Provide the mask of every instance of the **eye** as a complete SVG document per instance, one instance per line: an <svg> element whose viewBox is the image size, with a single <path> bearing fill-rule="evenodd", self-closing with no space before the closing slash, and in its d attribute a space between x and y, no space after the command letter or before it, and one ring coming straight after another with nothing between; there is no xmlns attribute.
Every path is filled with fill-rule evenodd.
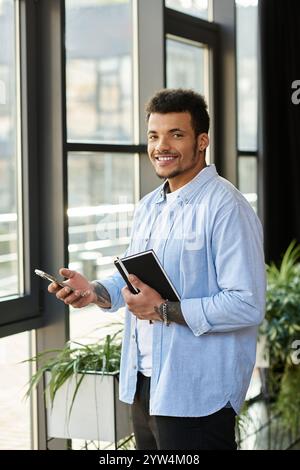
<svg viewBox="0 0 300 470"><path fill-rule="evenodd" d="M174 133L173 136L177 139L183 137L183 134L179 133Z"/></svg>
<svg viewBox="0 0 300 470"><path fill-rule="evenodd" d="M148 141L152 141L156 139L158 137L155 135L149 135L148 137Z"/></svg>

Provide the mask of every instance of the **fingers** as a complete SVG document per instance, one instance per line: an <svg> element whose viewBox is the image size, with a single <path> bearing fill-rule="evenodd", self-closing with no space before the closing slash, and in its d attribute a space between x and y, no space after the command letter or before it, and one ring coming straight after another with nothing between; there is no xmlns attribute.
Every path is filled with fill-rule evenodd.
<svg viewBox="0 0 300 470"><path fill-rule="evenodd" d="M53 282L48 285L48 291L51 293L55 293L62 289L57 283Z"/></svg>
<svg viewBox="0 0 300 470"><path fill-rule="evenodd" d="M137 276L130 274L128 277L129 280L132 285L140 290L141 290L146 286Z"/></svg>
<svg viewBox="0 0 300 470"><path fill-rule="evenodd" d="M72 271L66 268L61 268L59 271L60 275L68 279L71 279L77 273L74 271ZM51 282L48 287L48 291L51 293L56 293L62 290L63 290L62 287L55 282ZM65 289L61 294L64 295L68 293Z"/></svg>
<svg viewBox="0 0 300 470"><path fill-rule="evenodd" d="M77 273L74 271L70 270L66 268L61 268L59 271L60 275L66 278L70 279Z"/></svg>
<svg viewBox="0 0 300 470"><path fill-rule="evenodd" d="M56 295L57 299L64 301L68 298L72 298L72 297L76 298L79 296L74 296L75 292L73 292L67 285L66 287L58 289L56 292Z"/></svg>
<svg viewBox="0 0 300 470"><path fill-rule="evenodd" d="M48 286L48 291L51 293L56 295L57 299L63 301L67 305L71 305L75 308L80 308L88 305L93 302L93 297L91 289L88 280L81 275L75 271L70 270L66 268L61 268L59 271L60 275L66 278L66 281L62 281L65 286L63 287L57 283L53 282Z"/></svg>
<svg viewBox="0 0 300 470"><path fill-rule="evenodd" d="M68 305L71 305L76 308L82 307L88 305L90 302L89 295L90 297L91 291L89 290L83 291L77 290L73 291L67 286L63 288L62 288L56 292L56 297L63 302Z"/></svg>

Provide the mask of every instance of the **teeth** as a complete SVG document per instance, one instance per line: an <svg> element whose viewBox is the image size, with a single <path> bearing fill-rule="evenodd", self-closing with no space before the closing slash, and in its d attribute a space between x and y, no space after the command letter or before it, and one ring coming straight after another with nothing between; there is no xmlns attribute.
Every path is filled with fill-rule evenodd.
<svg viewBox="0 0 300 470"><path fill-rule="evenodd" d="M166 161L173 160L177 157L157 157L158 161Z"/></svg>

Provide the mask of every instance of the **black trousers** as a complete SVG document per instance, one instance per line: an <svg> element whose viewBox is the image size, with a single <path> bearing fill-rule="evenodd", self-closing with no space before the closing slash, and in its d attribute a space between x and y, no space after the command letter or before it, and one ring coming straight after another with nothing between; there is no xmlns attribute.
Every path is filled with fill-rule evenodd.
<svg viewBox="0 0 300 470"><path fill-rule="evenodd" d="M137 388L132 410L133 425L137 449L146 450L151 450L155 449L164 450L236 450L235 433L235 418L236 414L232 408L224 408L208 416L200 417L181 417L149 416L150 379L138 372Z"/></svg>

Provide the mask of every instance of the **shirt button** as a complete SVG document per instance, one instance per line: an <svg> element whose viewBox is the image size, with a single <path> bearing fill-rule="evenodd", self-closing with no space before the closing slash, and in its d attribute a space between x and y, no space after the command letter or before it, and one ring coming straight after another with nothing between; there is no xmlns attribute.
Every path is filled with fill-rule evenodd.
<svg viewBox="0 0 300 470"><path fill-rule="evenodd" d="M135 334L132 334L132 339L134 339L135 341L136 336L135 338Z"/></svg>
<svg viewBox="0 0 300 470"><path fill-rule="evenodd" d="M136 364L135 366L134 364L133 369L136 370L137 368Z"/></svg>

